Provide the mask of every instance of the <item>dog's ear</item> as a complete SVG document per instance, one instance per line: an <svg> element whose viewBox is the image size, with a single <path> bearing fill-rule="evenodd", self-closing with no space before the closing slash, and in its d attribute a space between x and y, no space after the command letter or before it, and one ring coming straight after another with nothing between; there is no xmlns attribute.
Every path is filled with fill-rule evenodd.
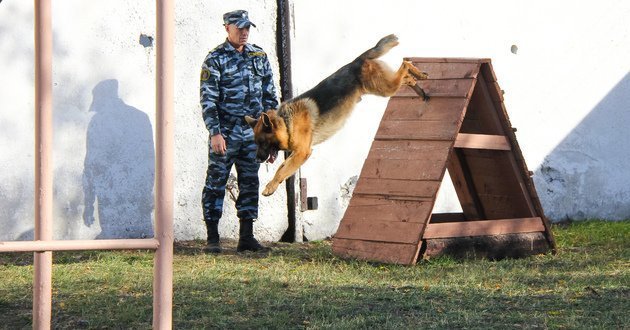
<svg viewBox="0 0 630 330"><path fill-rule="evenodd" d="M261 117L263 124L263 131L267 133L271 133L273 130L273 124L268 114L264 112L263 112L261 116Z"/></svg>
<svg viewBox="0 0 630 330"><path fill-rule="evenodd" d="M259 121L250 116L245 116L245 121L253 128L255 127L258 122Z"/></svg>

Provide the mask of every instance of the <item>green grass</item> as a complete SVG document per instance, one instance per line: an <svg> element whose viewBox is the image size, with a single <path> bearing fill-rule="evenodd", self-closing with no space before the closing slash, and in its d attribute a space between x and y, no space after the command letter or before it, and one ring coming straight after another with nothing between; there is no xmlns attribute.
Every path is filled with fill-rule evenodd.
<svg viewBox="0 0 630 330"><path fill-rule="evenodd" d="M588 329L630 329L630 221L618 222L589 221L564 225L554 225L554 232L558 247L557 255L540 255L522 259L497 261L438 258L409 267L340 259L332 255L329 241L300 244L276 244L270 256L234 253L234 243L227 243L228 252L217 256L201 254L202 241L177 243L174 277L174 329L222 328L273 329L413 329L436 328L498 329L515 328ZM53 297L53 328L87 328L150 328L152 319L152 253L143 251L123 252L54 252ZM0 328L14 329L31 328L32 280L32 253L0 254Z"/></svg>

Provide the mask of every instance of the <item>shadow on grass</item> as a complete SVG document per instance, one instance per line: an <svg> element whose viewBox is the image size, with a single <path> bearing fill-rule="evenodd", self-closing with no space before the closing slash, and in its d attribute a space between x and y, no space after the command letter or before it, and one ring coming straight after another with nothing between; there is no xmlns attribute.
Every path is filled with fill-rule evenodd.
<svg viewBox="0 0 630 330"><path fill-rule="evenodd" d="M296 287L291 283L260 278L247 280L224 278L220 280L188 284L176 283L173 308L174 328L215 328L220 329L271 328L357 328L374 327L387 329L430 328L551 328L624 328L629 320L626 311L630 295L629 288L600 288L586 287L582 290L570 293L552 292L531 292L515 294L497 289L478 289L453 286L425 286L413 285L378 287L359 285L329 285L313 284ZM88 297L78 297L73 295L57 296L53 306L53 328L151 328L151 293L130 291L123 295L110 292L94 292ZM8 301L0 298L0 312L3 328L30 327L30 307L28 300ZM59 288L64 291L70 288Z"/></svg>
<svg viewBox="0 0 630 330"><path fill-rule="evenodd" d="M112 258L112 252L99 250L97 251L61 251L53 253L53 264L63 265L68 264L92 262ZM34 253L32 252L16 252L14 253L0 253L0 266L26 266L33 265ZM136 259L144 255L148 255L149 259L152 256L149 250L135 250L133 251L118 251L118 256L116 257L123 258Z"/></svg>
<svg viewBox="0 0 630 330"><path fill-rule="evenodd" d="M342 260L332 254L329 241L313 242L306 244L268 243L274 250L269 254L235 253L235 241L225 241L225 252L220 255L203 255L203 241L177 242L175 246L174 328L290 328L377 328L381 329L452 328L625 328L630 322L626 306L630 305L627 265L627 223L607 225L605 230L590 224L572 226L570 231L560 231L562 246L558 254L497 262L461 260L442 258L425 261L414 267L368 263L352 260ZM109 252L105 251L55 253L56 274L53 291L53 328L150 328L152 316L152 253L144 251ZM0 284L0 328L22 328L31 326L32 269L21 266L32 263L32 254L0 254L4 262L9 255L12 261L3 271L5 285Z"/></svg>
<svg viewBox="0 0 630 330"><path fill-rule="evenodd" d="M313 255L326 256L333 257L329 250L327 252L327 243L319 242L311 243L307 244L274 242L265 242L264 245L272 247L274 256L281 256L299 259L309 261L313 259ZM53 253L54 264L68 264L97 261L111 256L112 251L102 250L94 250L90 251L62 251ZM206 241L196 240L194 241L178 241L174 243L174 256L198 256L204 254L203 249ZM31 252L16 252L12 253L0 253L0 266L27 266L33 264L33 258L34 254ZM234 256L251 259L256 259L269 257L269 253L253 253L249 252L241 253L236 252L237 241L228 239L222 241L223 252L219 255L226 256ZM146 255L152 259L152 253L148 250L122 250L115 252L121 256L131 258L135 258Z"/></svg>

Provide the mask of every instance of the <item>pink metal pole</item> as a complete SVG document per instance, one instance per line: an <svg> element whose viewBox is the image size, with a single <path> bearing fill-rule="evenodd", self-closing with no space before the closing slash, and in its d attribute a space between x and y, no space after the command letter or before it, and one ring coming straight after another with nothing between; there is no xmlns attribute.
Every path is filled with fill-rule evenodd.
<svg viewBox="0 0 630 330"><path fill-rule="evenodd" d="M35 240L43 241L52 240L52 194L53 190L52 159L52 37L51 0L35 0L35 156ZM50 329L51 324L52 296L52 251L34 253L33 316L33 329Z"/></svg>
<svg viewBox="0 0 630 330"><path fill-rule="evenodd" d="M140 249L157 250L159 243L157 239L113 239L111 240L73 240L29 241L20 241L0 242L0 252L31 252L54 251L69 251L102 250L135 250Z"/></svg>
<svg viewBox="0 0 630 330"><path fill-rule="evenodd" d="M174 83L173 66L174 17L174 0L156 0L157 30L156 40L157 44L156 111L156 179L155 210L156 226L155 235L159 243L154 262L153 315L153 329L172 329L173 269L173 142L174 138L173 103Z"/></svg>

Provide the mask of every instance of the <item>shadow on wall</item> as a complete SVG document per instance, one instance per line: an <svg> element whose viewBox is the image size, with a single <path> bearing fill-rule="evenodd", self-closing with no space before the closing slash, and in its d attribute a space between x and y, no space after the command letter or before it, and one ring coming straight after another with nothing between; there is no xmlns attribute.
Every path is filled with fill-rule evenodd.
<svg viewBox="0 0 630 330"><path fill-rule="evenodd" d="M148 116L143 112L124 103L118 96L118 80L104 80L97 84L92 91L93 99L89 111L95 113L90 122L87 131L87 149L84 163L83 186L85 207L83 217L85 224L91 226L98 221L102 232L95 238L141 238L153 236L152 216L153 204L153 191L155 171L155 158L152 127Z"/></svg>
<svg viewBox="0 0 630 330"><path fill-rule="evenodd" d="M595 218L613 220L630 219L630 171L628 171L628 159L630 159L630 102L630 73L628 73L561 143L547 156L540 167L536 170L535 181L546 215L554 221L569 219L586 219Z"/></svg>
<svg viewBox="0 0 630 330"><path fill-rule="evenodd" d="M0 236L0 241L9 240L15 240L29 227L33 227L34 183L34 162L33 131L27 131L34 126L27 121L33 121L34 109L32 100L24 99L30 96L29 91L22 88L25 83L34 86L34 76L32 64L24 65L23 58L34 59L33 34L33 10L15 1L4 1L0 6L0 36L12 36L0 38L0 91Z"/></svg>

